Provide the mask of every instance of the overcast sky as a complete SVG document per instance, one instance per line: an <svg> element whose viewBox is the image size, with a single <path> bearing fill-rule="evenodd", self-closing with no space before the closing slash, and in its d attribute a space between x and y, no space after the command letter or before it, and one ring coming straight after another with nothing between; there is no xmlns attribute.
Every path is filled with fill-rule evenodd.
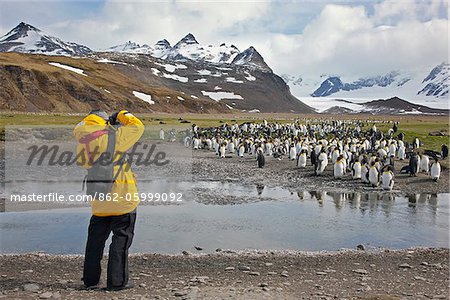
<svg viewBox="0 0 450 300"><path fill-rule="evenodd" d="M201 44L235 44L241 51L253 45L263 56L276 73L309 76L324 74L355 76L377 75L398 69L402 70L434 65L448 60L448 0L324 1L230 1L226 2L208 1L127 1L115 0L91 1L8 1L0 0L0 35L4 34L20 22L24 21L64 40L77 42L93 49L102 49L131 40L140 43L154 44L158 40L165 38L173 45L190 31Z"/></svg>

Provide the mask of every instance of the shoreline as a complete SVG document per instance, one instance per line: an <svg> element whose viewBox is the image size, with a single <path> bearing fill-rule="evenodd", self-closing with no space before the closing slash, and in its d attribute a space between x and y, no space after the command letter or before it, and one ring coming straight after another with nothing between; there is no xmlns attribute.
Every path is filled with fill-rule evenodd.
<svg viewBox="0 0 450 300"><path fill-rule="evenodd" d="M94 298L99 299L400 299L449 299L449 248L410 248L395 250L384 249L366 250L302 252L260 250L240 251L230 254L225 251L213 254L173 255L151 254L130 254L130 279L136 284L134 289L115 292L108 292L103 290L87 291L82 288L80 279L82 270L83 255L50 255L41 253L23 254L0 254L0 260L2 265L1 278L2 287L0 298L5 299L47 299L45 298L78 299ZM102 263L105 272L106 262L105 256ZM106 281L104 273L102 277L103 287Z"/></svg>

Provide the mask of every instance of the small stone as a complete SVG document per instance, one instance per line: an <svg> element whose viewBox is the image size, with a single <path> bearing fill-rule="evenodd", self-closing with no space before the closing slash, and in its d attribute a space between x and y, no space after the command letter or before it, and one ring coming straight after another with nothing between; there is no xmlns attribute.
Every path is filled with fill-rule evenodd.
<svg viewBox="0 0 450 300"><path fill-rule="evenodd" d="M368 265L371 267L375 267L377 265L373 264Z"/></svg>
<svg viewBox="0 0 450 300"><path fill-rule="evenodd" d="M268 285L268 283L260 283L260 285L258 286L263 287L267 287Z"/></svg>
<svg viewBox="0 0 450 300"><path fill-rule="evenodd" d="M59 284L64 285L68 284L68 280L61 279L56 282Z"/></svg>
<svg viewBox="0 0 450 300"><path fill-rule="evenodd" d="M226 266L225 271L231 271L235 270L235 267L227 267Z"/></svg>
<svg viewBox="0 0 450 300"><path fill-rule="evenodd" d="M270 275L277 275L277 272L271 271L266 274Z"/></svg>
<svg viewBox="0 0 450 300"><path fill-rule="evenodd" d="M6 278L8 276L6 274L2 274L1 276L2 278Z"/></svg>
<svg viewBox="0 0 450 300"><path fill-rule="evenodd" d="M322 288L324 287L318 284L313 285L318 289L320 290L324 289Z"/></svg>
<svg viewBox="0 0 450 300"><path fill-rule="evenodd" d="M202 247L198 246L194 246L194 247L197 251L201 251L204 249Z"/></svg>
<svg viewBox="0 0 450 300"><path fill-rule="evenodd" d="M247 274L254 276L260 276L260 273L259 272L253 271L254 272L250 272Z"/></svg>
<svg viewBox="0 0 450 300"><path fill-rule="evenodd" d="M399 268L403 268L406 269L406 268L410 269L413 267L406 263L402 263L404 264L400 264L399 267Z"/></svg>
<svg viewBox="0 0 450 300"><path fill-rule="evenodd" d="M240 266L237 268L241 271L250 271L250 267L246 266Z"/></svg>
<svg viewBox="0 0 450 300"><path fill-rule="evenodd" d="M188 251L184 250L183 249L182 254L186 256L190 255L190 253Z"/></svg>
<svg viewBox="0 0 450 300"><path fill-rule="evenodd" d="M423 266L427 266L430 264L427 262L421 262L421 265Z"/></svg>
<svg viewBox="0 0 450 300"><path fill-rule="evenodd" d="M200 290L198 287L191 287L190 289L183 299L196 299Z"/></svg>
<svg viewBox="0 0 450 300"><path fill-rule="evenodd" d="M33 273L33 270L32 269L29 269L21 271L21 273Z"/></svg>
<svg viewBox="0 0 450 300"><path fill-rule="evenodd" d="M366 275L370 273L366 270L364 269L356 269L351 271L354 271L352 272L362 275Z"/></svg>
<svg viewBox="0 0 450 300"><path fill-rule="evenodd" d="M54 295L50 292L45 292L39 295L40 300L41 299L49 299Z"/></svg>
<svg viewBox="0 0 450 300"><path fill-rule="evenodd" d="M288 277L290 276L286 273L281 273L281 277Z"/></svg>
<svg viewBox="0 0 450 300"><path fill-rule="evenodd" d="M141 283L140 282L139 287L145 288L147 285L145 283Z"/></svg>
<svg viewBox="0 0 450 300"><path fill-rule="evenodd" d="M427 280L423 277L419 276L414 276L415 281L416 280L425 281Z"/></svg>
<svg viewBox="0 0 450 300"><path fill-rule="evenodd" d="M220 248L218 248L214 251L217 252L222 252L222 249Z"/></svg>
<svg viewBox="0 0 450 300"><path fill-rule="evenodd" d="M174 292L174 296L177 297L182 297L186 295L187 293L187 291L182 291L178 290Z"/></svg>
<svg viewBox="0 0 450 300"><path fill-rule="evenodd" d="M267 287L263 287L262 290L264 291L268 291L271 290Z"/></svg>
<svg viewBox="0 0 450 300"><path fill-rule="evenodd" d="M316 271L316 275L323 275L324 276L328 274L325 272L318 271L317 273Z"/></svg>
<svg viewBox="0 0 450 300"><path fill-rule="evenodd" d="M139 276L147 277L151 277L152 275L144 273L139 273Z"/></svg>
<svg viewBox="0 0 450 300"><path fill-rule="evenodd" d="M23 286L23 290L29 292L34 292L39 290L40 289L39 285L35 284L26 284L24 285Z"/></svg>
<svg viewBox="0 0 450 300"><path fill-rule="evenodd" d="M361 244L360 244L358 245L357 245L356 249L357 247L357 250L365 251L365 246Z"/></svg>
<svg viewBox="0 0 450 300"><path fill-rule="evenodd" d="M270 263L268 262L264 264L266 265L264 266L268 267L273 266L273 263Z"/></svg>

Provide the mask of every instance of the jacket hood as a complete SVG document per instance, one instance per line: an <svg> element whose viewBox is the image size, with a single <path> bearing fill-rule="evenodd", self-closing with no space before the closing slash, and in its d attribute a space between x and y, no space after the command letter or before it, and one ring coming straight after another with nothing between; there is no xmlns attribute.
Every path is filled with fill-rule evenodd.
<svg viewBox="0 0 450 300"><path fill-rule="evenodd" d="M107 122L102 118L94 114L89 114L91 115L86 116L83 120L76 125L73 132L75 137L77 141L79 141L85 136L92 133L93 132L106 129L108 126Z"/></svg>

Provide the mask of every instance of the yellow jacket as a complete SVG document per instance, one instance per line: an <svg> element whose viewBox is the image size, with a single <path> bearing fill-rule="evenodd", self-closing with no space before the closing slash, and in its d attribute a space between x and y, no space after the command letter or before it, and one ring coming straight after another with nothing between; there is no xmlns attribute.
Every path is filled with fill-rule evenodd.
<svg viewBox="0 0 450 300"><path fill-rule="evenodd" d="M127 162L125 162L112 187L110 199L101 201L97 199L93 199L91 203L92 207L92 214L98 216L109 216L122 215L133 211L138 205L140 201L137 192L137 188L135 176ZM118 113L117 120L124 125L120 127L116 130L115 162L121 157L116 153L123 153L132 147L140 138L144 131L144 125L138 118L125 110L123 110ZM79 142L82 138L96 131L107 129L109 125L99 116L91 114L84 118L74 129L74 135L78 142L77 149L77 163L87 169L92 167L89 163L89 159L87 156L85 144ZM88 143L91 155L93 154L91 161L95 162L99 157L107 148L108 135L104 134ZM113 169L116 176L120 166L116 165Z"/></svg>

